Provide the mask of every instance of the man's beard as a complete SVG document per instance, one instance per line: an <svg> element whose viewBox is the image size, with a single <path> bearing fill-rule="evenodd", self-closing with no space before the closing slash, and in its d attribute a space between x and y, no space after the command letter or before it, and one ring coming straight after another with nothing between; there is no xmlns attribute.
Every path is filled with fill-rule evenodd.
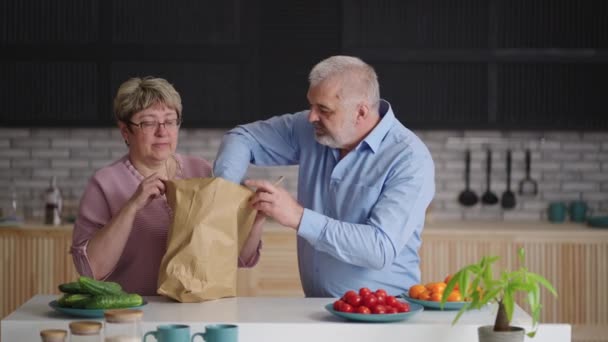
<svg viewBox="0 0 608 342"><path fill-rule="evenodd" d="M321 144L329 147L338 149L343 148L348 145L348 141L353 139L355 135L356 131L355 122L346 121L336 134L332 135L328 132L324 126L319 122L313 124L315 129L315 140ZM320 132L321 134L317 133Z"/></svg>

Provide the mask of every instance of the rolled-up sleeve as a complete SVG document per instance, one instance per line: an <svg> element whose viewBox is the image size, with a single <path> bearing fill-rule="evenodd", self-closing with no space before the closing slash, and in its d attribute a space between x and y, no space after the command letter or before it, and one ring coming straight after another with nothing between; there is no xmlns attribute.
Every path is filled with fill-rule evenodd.
<svg viewBox="0 0 608 342"><path fill-rule="evenodd" d="M87 252L87 247L89 242L98 231L104 227L111 218L110 210L107 201L101 188L94 178L92 178L86 188L79 205L79 212L74 227L72 239L72 245L70 249L75 267L79 274L85 276L94 277L90 264Z"/></svg>

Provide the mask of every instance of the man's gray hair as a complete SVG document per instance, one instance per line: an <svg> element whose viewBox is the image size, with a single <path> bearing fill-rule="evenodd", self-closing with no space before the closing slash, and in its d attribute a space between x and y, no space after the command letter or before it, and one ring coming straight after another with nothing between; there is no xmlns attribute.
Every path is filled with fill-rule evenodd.
<svg viewBox="0 0 608 342"><path fill-rule="evenodd" d="M360 95L367 98L368 104L372 109L377 110L379 105L380 96L379 91L379 85L377 75L374 69L357 57L339 55L330 57L320 62L314 66L309 75L309 81L311 88L324 81L334 77L340 77L342 84L342 93L346 93L350 96L355 95Z"/></svg>

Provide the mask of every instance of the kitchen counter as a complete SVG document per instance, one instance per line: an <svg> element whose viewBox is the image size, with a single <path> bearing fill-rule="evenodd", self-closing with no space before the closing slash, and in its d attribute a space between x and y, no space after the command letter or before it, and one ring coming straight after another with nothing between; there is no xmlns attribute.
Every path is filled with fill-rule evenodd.
<svg viewBox="0 0 608 342"><path fill-rule="evenodd" d="M594 228L581 223L566 222L557 224L544 221L479 221L475 220L461 221L436 221L430 220L425 225L422 235L455 234L466 236L476 235L480 236L497 235L551 238L587 238L608 240L608 229ZM55 234L70 234L74 224L63 224L59 226L51 226L33 222L29 222L22 225L12 225L0 226L0 235L13 234L19 234L32 235L44 233ZM268 220L265 226L265 231L273 232L278 231L294 231L283 226L274 221Z"/></svg>
<svg viewBox="0 0 608 342"><path fill-rule="evenodd" d="M153 330L157 325L172 323L189 324L192 332L203 332L205 324L220 323L231 323L239 325L239 342L256 341L272 342L277 341L303 342L318 341L432 341L467 342L477 340L477 326L493 324L495 307L488 307L483 310L466 312L457 325L451 327L451 322L457 311L423 311L405 321L390 323L365 323L349 322L332 315L323 308L333 300L328 298L297 298L245 297L229 298L201 303L177 303L162 297L147 297L148 304L142 308L144 315L143 331ZM51 328L67 329L69 322L80 319L62 315L52 310L47 304L57 296L37 295L31 299L1 322L2 341L34 341L39 339L39 330ZM571 341L571 327L566 324L541 324L536 338L527 340L537 342L550 342ZM517 306L512 324L530 329L531 318Z"/></svg>
<svg viewBox="0 0 608 342"><path fill-rule="evenodd" d="M608 293L604 290L608 280L608 229L600 229L572 223L552 224L547 222L461 221L429 221L422 235L423 242L420 251L422 283L437 281L467 264L478 261L483 255L496 255L501 257L494 270L519 268L517 249L524 246L526 253L526 264L529 269L542 274L554 284L560 297L555 299L545 291L541 294L543 306L541 322L572 324L573 341L608 341ZM35 294L44 293L57 293L57 284L73 281L77 277L69 250L71 243L71 224L55 227L29 224L21 227L0 227L0 318L12 312ZM259 263L254 268L238 270L237 295L243 297L302 297L303 293L299 279L295 231L272 222L266 225L263 237L264 245Z"/></svg>
<svg viewBox="0 0 608 342"><path fill-rule="evenodd" d="M572 239L579 241L589 241L604 242L608 241L608 229L596 228L591 227L585 224L568 222L560 223L552 223L545 221L438 221L426 223L423 233L423 237L428 234L433 236L447 234L466 237L477 237L481 238L490 237L507 237L521 240L538 239L563 240L572 241Z"/></svg>

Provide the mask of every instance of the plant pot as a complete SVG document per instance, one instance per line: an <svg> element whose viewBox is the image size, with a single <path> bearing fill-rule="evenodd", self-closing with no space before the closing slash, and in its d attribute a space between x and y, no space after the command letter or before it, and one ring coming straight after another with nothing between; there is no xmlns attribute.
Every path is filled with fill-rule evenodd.
<svg viewBox="0 0 608 342"><path fill-rule="evenodd" d="M518 327L511 327L509 331L503 331L495 332L493 324L488 326L482 326L478 328L478 334L479 342L523 342L525 335L525 329Z"/></svg>

